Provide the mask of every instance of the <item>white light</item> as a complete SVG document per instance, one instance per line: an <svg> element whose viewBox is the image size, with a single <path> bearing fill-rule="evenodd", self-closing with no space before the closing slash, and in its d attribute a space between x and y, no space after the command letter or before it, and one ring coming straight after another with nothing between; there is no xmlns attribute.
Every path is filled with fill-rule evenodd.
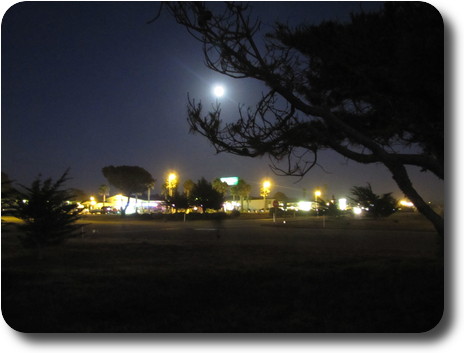
<svg viewBox="0 0 464 353"><path fill-rule="evenodd" d="M213 87L213 93L217 98L222 97L225 93L225 88L221 85L217 85Z"/></svg>
<svg viewBox="0 0 464 353"><path fill-rule="evenodd" d="M223 177L219 179L221 182L225 182L227 185L232 186L237 185L238 183L239 178L237 177Z"/></svg>
<svg viewBox="0 0 464 353"><path fill-rule="evenodd" d="M298 202L298 208L303 211L310 211L312 208L312 202L305 201L302 201Z"/></svg>
<svg viewBox="0 0 464 353"><path fill-rule="evenodd" d="M346 210L347 206L347 200L345 198L341 198L340 200L339 198L339 209L342 210Z"/></svg>
<svg viewBox="0 0 464 353"><path fill-rule="evenodd" d="M240 208L240 203L235 201L226 201L223 205L224 209L227 211L232 211L232 210Z"/></svg>
<svg viewBox="0 0 464 353"><path fill-rule="evenodd" d="M362 209L359 207L354 207L353 210L354 214L359 215L362 213Z"/></svg>
<svg viewBox="0 0 464 353"><path fill-rule="evenodd" d="M414 204L411 202L407 200L401 200L400 203L401 206L410 207L414 207Z"/></svg>

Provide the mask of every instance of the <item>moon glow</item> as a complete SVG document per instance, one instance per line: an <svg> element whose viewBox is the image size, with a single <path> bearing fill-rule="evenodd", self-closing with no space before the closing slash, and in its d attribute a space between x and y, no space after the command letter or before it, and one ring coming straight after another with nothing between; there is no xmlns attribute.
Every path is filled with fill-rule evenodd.
<svg viewBox="0 0 464 353"><path fill-rule="evenodd" d="M219 97L217 98L224 96L225 92L225 90L224 86L220 85L217 85L213 87L213 92L214 96Z"/></svg>

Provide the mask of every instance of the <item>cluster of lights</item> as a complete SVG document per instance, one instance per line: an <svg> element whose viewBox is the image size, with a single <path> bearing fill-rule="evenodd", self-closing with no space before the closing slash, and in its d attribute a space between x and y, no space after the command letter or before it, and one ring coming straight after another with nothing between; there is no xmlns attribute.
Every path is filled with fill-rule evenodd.
<svg viewBox="0 0 464 353"><path fill-rule="evenodd" d="M318 199L321 199L322 192L318 189L314 191L315 202L307 201L299 201L296 207L290 207L296 210L309 211L315 208L318 209ZM178 183L178 175L174 172L169 172L166 179L166 186L171 197ZM271 182L267 179L262 182L260 193L264 200L264 209L266 209L266 197L271 193ZM238 184L239 177L228 177L219 179L230 186ZM238 202L224 202L224 209L227 211L231 211L240 207ZM121 195L116 195L116 207L121 208L127 202L127 198ZM339 210L344 211L349 208L346 197L338 200L338 206ZM213 89L213 93L218 97L224 95L224 87L220 86L215 86ZM369 209L357 206L352 208L353 213L356 215L361 215L363 211ZM402 200L398 203L404 207L414 207L414 204L408 200ZM95 206L97 202L93 196L90 199L90 205ZM155 205L156 208L159 205Z"/></svg>
<svg viewBox="0 0 464 353"><path fill-rule="evenodd" d="M236 209L240 208L240 203L236 201L226 201L223 206L225 211L234 211L232 210Z"/></svg>
<svg viewBox="0 0 464 353"><path fill-rule="evenodd" d="M302 201L298 202L298 209L302 211L310 211L312 208L312 202L306 201Z"/></svg>
<svg viewBox="0 0 464 353"><path fill-rule="evenodd" d="M414 207L414 204L408 200L402 200L398 203L402 206L405 207Z"/></svg>

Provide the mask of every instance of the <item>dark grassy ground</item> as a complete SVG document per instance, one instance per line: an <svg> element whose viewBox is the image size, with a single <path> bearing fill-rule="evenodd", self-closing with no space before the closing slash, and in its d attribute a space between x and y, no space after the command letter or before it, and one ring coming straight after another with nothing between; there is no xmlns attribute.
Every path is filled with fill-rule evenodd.
<svg viewBox="0 0 464 353"><path fill-rule="evenodd" d="M433 328L441 318L444 298L442 261L436 254L436 235L420 223L397 221L346 224L341 221L327 222L325 230L313 228L316 223L294 220L283 227L234 228L232 221L228 224L233 226L223 230L219 240L212 231L185 227L172 231L159 229L148 232L131 232L130 225L124 226L125 232L102 232L95 235L71 240L63 247L46 249L44 260L38 261L32 253L20 247L13 232L2 232L2 310L5 321L14 329L25 332L423 332Z"/></svg>

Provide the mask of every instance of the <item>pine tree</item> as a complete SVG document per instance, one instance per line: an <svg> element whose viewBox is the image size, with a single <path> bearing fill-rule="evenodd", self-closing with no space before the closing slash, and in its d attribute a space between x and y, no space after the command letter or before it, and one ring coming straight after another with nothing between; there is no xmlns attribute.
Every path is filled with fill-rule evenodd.
<svg viewBox="0 0 464 353"><path fill-rule="evenodd" d="M55 182L50 178L42 181L40 176L33 181L30 187L20 185L22 190L18 190L17 199L14 205L14 214L17 218L22 219L24 223L18 225L19 229L23 231L20 236L20 240L23 246L29 248L35 248L38 253L38 258L42 260L42 248L46 246L60 245L69 238L77 235L79 226L75 222L80 218L75 204L69 202L73 196L70 191L62 188L65 182L69 180L68 175L68 170Z"/></svg>

